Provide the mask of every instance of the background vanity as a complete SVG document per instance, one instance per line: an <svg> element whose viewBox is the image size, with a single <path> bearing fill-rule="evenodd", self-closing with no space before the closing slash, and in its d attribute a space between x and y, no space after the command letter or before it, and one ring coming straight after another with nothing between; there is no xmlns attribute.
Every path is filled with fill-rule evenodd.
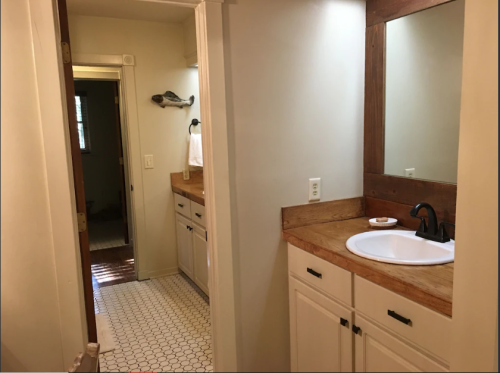
<svg viewBox="0 0 500 373"><path fill-rule="evenodd" d="M192 171L190 180L183 180L182 172L171 174L172 190L174 193L174 199L176 215L176 224L178 259L178 265L180 269L198 285L206 295L209 295L208 274L209 264L207 242L208 234L206 230L205 203L203 191L203 171Z"/></svg>

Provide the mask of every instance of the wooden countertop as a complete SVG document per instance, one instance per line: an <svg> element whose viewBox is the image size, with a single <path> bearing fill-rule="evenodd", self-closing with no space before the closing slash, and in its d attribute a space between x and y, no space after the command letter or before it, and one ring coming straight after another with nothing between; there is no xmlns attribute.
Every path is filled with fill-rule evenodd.
<svg viewBox="0 0 500 373"><path fill-rule="evenodd" d="M172 191L185 197L191 200L204 206L205 204L204 194L203 171L191 171L189 180L183 180L182 172L178 173L171 173L171 179Z"/></svg>
<svg viewBox="0 0 500 373"><path fill-rule="evenodd" d="M345 244L348 238L356 234L372 231L366 217L305 226L282 231L283 239L295 246L394 292L418 303L448 316L452 317L453 271L454 267L453 263L443 265L423 266L412 266L398 265L378 262L360 257L348 251Z"/></svg>

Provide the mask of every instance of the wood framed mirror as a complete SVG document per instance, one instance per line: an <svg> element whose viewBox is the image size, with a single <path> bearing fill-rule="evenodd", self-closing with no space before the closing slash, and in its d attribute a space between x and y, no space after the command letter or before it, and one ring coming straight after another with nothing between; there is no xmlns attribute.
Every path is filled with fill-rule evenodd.
<svg viewBox="0 0 500 373"><path fill-rule="evenodd" d="M428 202L434 207L439 221L455 223L457 189L457 185L449 182L444 182L390 175L385 173L386 139L386 62L387 56L386 43L388 22L448 3L454 3L462 0L367 0L365 82L364 163L364 192L366 207L366 215L370 217L387 216L397 218L400 225L414 229L418 228L419 221L410 217L409 212L412 207L420 202ZM458 159L458 134L459 108L454 118L457 125L456 155ZM421 150L425 151L425 144L421 144ZM457 84L461 84L461 75ZM451 233L454 238L454 229Z"/></svg>

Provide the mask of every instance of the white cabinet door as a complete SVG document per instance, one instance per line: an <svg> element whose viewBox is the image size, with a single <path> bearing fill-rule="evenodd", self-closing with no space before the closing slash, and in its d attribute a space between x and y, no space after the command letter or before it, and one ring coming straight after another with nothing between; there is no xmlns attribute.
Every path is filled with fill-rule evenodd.
<svg viewBox="0 0 500 373"><path fill-rule="evenodd" d="M356 312L355 325L361 329L355 336L355 372L448 372L446 368L411 346L387 333L362 317L360 317Z"/></svg>
<svg viewBox="0 0 500 373"><path fill-rule="evenodd" d="M293 372L352 372L353 357L352 352L352 342L353 334L351 330L352 312L300 281L289 275L291 343L291 364Z"/></svg>
<svg viewBox="0 0 500 373"><path fill-rule="evenodd" d="M193 278L193 245L191 227L192 224L190 220L187 219L178 213L176 213L177 247L178 245L178 264L180 269L187 275L191 278Z"/></svg>
<svg viewBox="0 0 500 373"><path fill-rule="evenodd" d="M193 242L194 264L194 282L202 289L205 294L209 295L208 282L208 257L206 237L205 229L193 223L194 228L193 235Z"/></svg>

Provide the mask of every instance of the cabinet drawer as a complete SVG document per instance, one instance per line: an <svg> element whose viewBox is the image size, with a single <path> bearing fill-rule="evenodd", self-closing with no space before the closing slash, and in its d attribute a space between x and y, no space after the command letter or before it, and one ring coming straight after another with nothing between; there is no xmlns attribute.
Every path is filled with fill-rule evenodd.
<svg viewBox="0 0 500 373"><path fill-rule="evenodd" d="M356 275L354 280L355 298L355 309L363 313L396 333L421 347L447 362L450 362L450 357L451 319L377 285Z"/></svg>
<svg viewBox="0 0 500 373"><path fill-rule="evenodd" d="M174 192L174 196L175 210L179 213L189 218L191 218L191 201L187 198L184 197Z"/></svg>
<svg viewBox="0 0 500 373"><path fill-rule="evenodd" d="M339 300L351 306L352 304L352 274L349 272L313 255L288 243L288 249L289 271L306 282L320 289Z"/></svg>
<svg viewBox="0 0 500 373"><path fill-rule="evenodd" d="M202 227L206 227L205 208L205 207L197 203L191 201L191 217L192 221L202 226Z"/></svg>

